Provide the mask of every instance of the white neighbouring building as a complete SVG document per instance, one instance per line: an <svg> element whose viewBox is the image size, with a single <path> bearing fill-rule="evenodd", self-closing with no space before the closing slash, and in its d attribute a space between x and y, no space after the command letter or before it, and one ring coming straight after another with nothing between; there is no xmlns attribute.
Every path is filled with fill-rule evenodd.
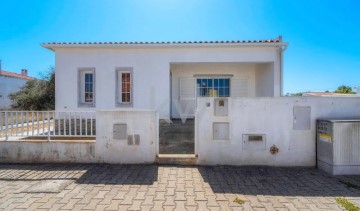
<svg viewBox="0 0 360 211"><path fill-rule="evenodd" d="M177 118L185 116L193 117L196 106L196 98L201 97L280 97L282 92L282 67L283 53L287 46L280 37L273 40L242 41L188 42L112 42L44 43L42 46L56 52L56 110L90 110L127 108L159 110L160 119Z"/></svg>
<svg viewBox="0 0 360 211"><path fill-rule="evenodd" d="M28 80L32 80L35 78L30 77L27 75L27 71L26 69L22 69L21 74L5 71L0 69L0 110L10 109L11 107L11 101L8 96L10 94L19 91L21 87L25 85L25 84Z"/></svg>

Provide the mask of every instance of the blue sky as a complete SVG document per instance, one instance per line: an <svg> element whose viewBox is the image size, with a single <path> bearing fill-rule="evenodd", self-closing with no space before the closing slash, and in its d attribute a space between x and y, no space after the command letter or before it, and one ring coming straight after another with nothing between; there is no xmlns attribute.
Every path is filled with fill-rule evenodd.
<svg viewBox="0 0 360 211"><path fill-rule="evenodd" d="M340 0L336 1L324 0L227 0L132 0L126 1L112 0L0 0L1 9L0 16L0 58L2 62L2 69L18 73L23 68L29 69L29 75L38 77L40 72L46 72L54 63L54 53L41 47L41 43L51 41L167 41L272 39L282 34L284 40L289 42L289 49L285 52L284 75L284 92L317 91L333 90L343 84L353 86L360 85L360 1L354 0Z"/></svg>

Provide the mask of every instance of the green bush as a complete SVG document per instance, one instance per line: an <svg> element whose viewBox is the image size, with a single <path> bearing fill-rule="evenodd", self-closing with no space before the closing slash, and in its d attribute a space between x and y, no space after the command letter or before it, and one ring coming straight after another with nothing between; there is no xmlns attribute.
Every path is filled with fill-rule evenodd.
<svg viewBox="0 0 360 211"><path fill-rule="evenodd" d="M25 85L17 92L8 95L11 100L12 102L12 108L16 110L55 110L55 74L53 70L41 79L36 79L27 81Z"/></svg>

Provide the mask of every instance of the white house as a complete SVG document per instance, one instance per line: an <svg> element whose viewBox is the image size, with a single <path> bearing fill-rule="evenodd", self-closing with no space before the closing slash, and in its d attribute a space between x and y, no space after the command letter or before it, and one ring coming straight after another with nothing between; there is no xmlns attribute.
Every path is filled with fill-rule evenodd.
<svg viewBox="0 0 360 211"><path fill-rule="evenodd" d="M106 42L44 43L42 46L56 52L56 110L89 110L122 108L155 109L159 111L161 119L178 118L184 116L194 116L194 111L196 107L196 97L274 97L281 96L282 90L282 67L283 53L288 44L279 37L273 40L229 41L165 42Z"/></svg>
<svg viewBox="0 0 360 211"><path fill-rule="evenodd" d="M11 101L8 97L9 94L19 91L19 90L28 80L32 80L35 78L30 77L27 75L27 71L26 69L22 69L21 74L5 71L0 69L0 108L1 110L5 109L9 109L11 105Z"/></svg>

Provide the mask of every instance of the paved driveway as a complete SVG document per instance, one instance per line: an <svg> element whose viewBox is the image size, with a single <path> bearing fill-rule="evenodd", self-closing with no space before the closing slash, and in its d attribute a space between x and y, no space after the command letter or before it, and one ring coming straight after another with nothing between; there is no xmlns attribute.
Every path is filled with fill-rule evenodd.
<svg viewBox="0 0 360 211"><path fill-rule="evenodd" d="M360 206L360 176L332 177L318 170L310 168L243 167L222 166L201 167L142 165L70 165L45 164L47 165L0 165L0 210L116 210L256 210L341 210L334 198L339 196L343 197ZM233 202L237 198L239 203Z"/></svg>

